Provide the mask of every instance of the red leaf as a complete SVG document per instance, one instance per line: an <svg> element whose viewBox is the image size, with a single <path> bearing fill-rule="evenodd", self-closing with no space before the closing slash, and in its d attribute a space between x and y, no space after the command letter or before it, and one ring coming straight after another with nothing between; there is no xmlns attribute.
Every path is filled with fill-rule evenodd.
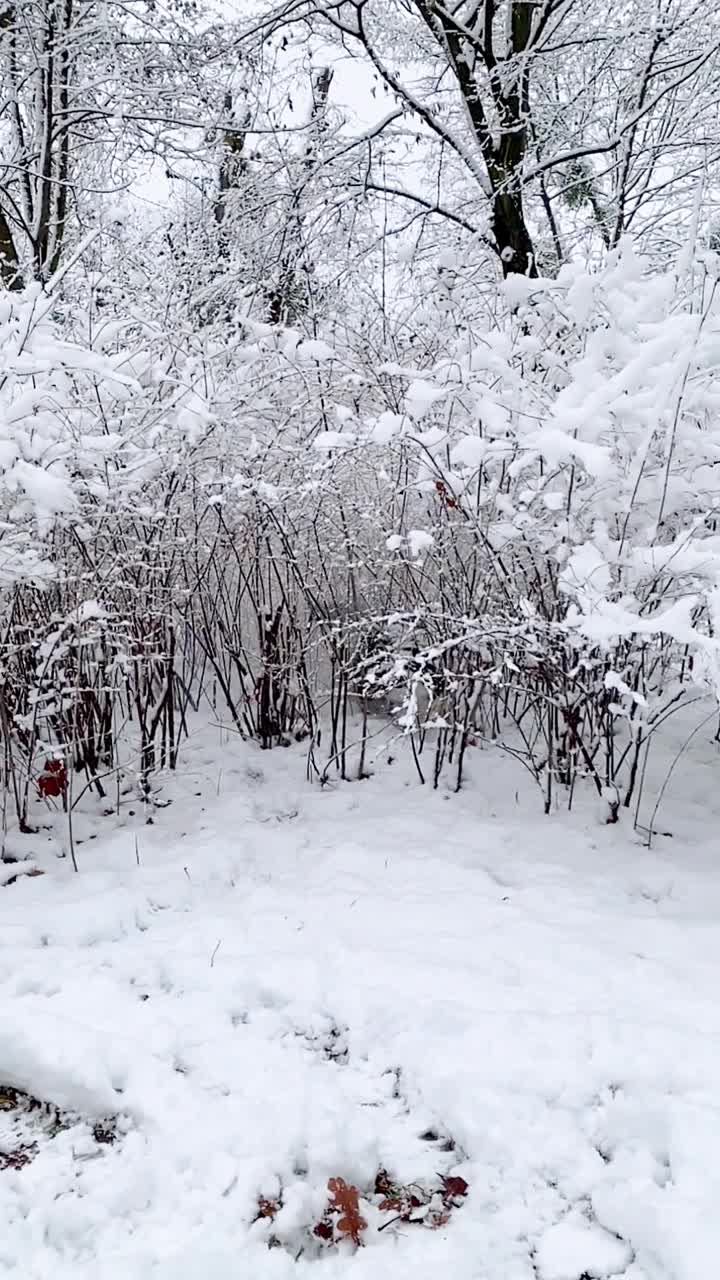
<svg viewBox="0 0 720 1280"><path fill-rule="evenodd" d="M386 1196L392 1195L395 1191L395 1187L388 1173L384 1168L380 1168L376 1175L374 1188L375 1194Z"/></svg>
<svg viewBox="0 0 720 1280"><path fill-rule="evenodd" d="M65 792L67 784L67 774L65 766L62 760L51 758L47 758L44 767L37 781L38 791L42 797L59 797Z"/></svg>
<svg viewBox="0 0 720 1280"><path fill-rule="evenodd" d="M330 1212L341 1214L337 1222L337 1229L340 1234L348 1237L358 1246L362 1245L361 1232L367 1227L367 1223L360 1213L359 1208L359 1190L354 1186L350 1186L341 1178L331 1178L328 1182L328 1191L331 1197Z"/></svg>
<svg viewBox="0 0 720 1280"><path fill-rule="evenodd" d="M406 1221L410 1219L413 1212L422 1207L424 1203L422 1199L405 1188L397 1190L394 1194L384 1199L378 1207L382 1212L392 1212Z"/></svg>
<svg viewBox="0 0 720 1280"><path fill-rule="evenodd" d="M441 1178L443 1190L443 1200L446 1206L454 1200L462 1198L466 1196L470 1185L460 1176L445 1176Z"/></svg>
<svg viewBox="0 0 720 1280"><path fill-rule="evenodd" d="M386 1198L379 1204L378 1208L384 1212L393 1212L398 1213L402 1212L407 1203L401 1196L392 1196Z"/></svg>
<svg viewBox="0 0 720 1280"><path fill-rule="evenodd" d="M443 480L439 479L435 481L435 487L439 496L448 508L453 509L457 508L457 500L449 493L446 485Z"/></svg>
<svg viewBox="0 0 720 1280"><path fill-rule="evenodd" d="M331 1223L324 1219L317 1223L313 1229L313 1234L323 1240L332 1240L333 1236L333 1228Z"/></svg>
<svg viewBox="0 0 720 1280"><path fill-rule="evenodd" d="M280 1208L280 1204L275 1200L261 1196L258 1200L256 1221L263 1219L267 1219L274 1220Z"/></svg>

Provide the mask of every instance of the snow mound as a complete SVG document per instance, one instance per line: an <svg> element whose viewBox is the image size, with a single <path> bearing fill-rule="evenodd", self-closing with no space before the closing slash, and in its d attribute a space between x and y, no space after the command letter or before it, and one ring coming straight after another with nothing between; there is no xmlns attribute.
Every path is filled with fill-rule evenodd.
<svg viewBox="0 0 720 1280"><path fill-rule="evenodd" d="M582 1280L586 1277L601 1280L623 1273L632 1256L632 1252L627 1243L615 1237L595 1224L578 1218L569 1218L556 1224L547 1231L540 1242L535 1257L535 1263L541 1280Z"/></svg>

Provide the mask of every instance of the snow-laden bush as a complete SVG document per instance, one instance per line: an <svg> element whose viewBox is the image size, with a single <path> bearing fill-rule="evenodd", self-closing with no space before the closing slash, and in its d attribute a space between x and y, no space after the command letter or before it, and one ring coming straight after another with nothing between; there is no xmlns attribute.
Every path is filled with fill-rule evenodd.
<svg viewBox="0 0 720 1280"><path fill-rule="evenodd" d="M437 781L448 767L459 785L468 747L492 740L525 763L551 805L555 789L587 776L608 800L611 817L631 797L651 734L673 708L719 683L716 629L720 583L718 507L720 320L711 261L691 288L679 271L653 276L625 245L597 275L569 265L553 281L513 279L502 286L482 324L468 319L467 291L457 270L457 299L444 279L442 357L387 359L336 332L309 340L298 332L258 323L194 334L121 315L83 333L81 316L55 314L39 292L3 298L2 305L2 590L6 601L1 714L20 819L49 756L68 767L63 803L118 771L118 739L129 729L135 755L124 759L148 799L153 769L176 761L189 710L204 705L265 745L305 737L311 776L367 768L366 741L382 727L408 740L421 778Z"/></svg>
<svg viewBox="0 0 720 1280"><path fill-rule="evenodd" d="M308 374L298 348L266 341L266 363L295 362L294 382L306 401L297 428L244 464L241 483L272 532L273 564L280 558L303 602L306 623L322 630L333 669L332 695L346 686L362 702L403 689L400 725L423 744L432 726L436 777L450 754L459 768L468 740L494 737L524 758L550 795L555 778L571 785L578 774L589 774L617 812L617 783L629 801L643 743L672 706L691 694L694 681L717 686L716 615L719 565L716 520L718 316L715 276L707 269L701 286L690 290L677 272L652 277L626 244L597 276L569 266L554 281L509 280L492 320L481 328L458 321L441 360L431 366L392 363L368 368L357 354L313 352L317 369Z"/></svg>
<svg viewBox="0 0 720 1280"><path fill-rule="evenodd" d="M2 519L0 542L0 583L5 586L24 581L45 581L54 574L46 553L57 529L70 528L79 511L79 491L120 442L107 435L97 414L82 407L83 396L89 400L99 383L111 384L128 392L133 383L109 359L100 359L90 350L63 339L51 316L53 302L36 287L21 294L8 292L0 296L0 499Z"/></svg>
<svg viewBox="0 0 720 1280"><path fill-rule="evenodd" d="M116 770L119 728L132 718L141 739L135 769L142 780L155 762L154 739L163 732L162 762L174 757L176 694L172 680L176 580L170 567L175 531L169 540L165 529L192 426L204 414L187 374L191 359L139 348L136 331L132 351L119 348L116 330L107 327L91 341L66 336L79 327L71 313L63 313L53 297L33 288L0 298L0 576L4 624L0 650L0 720L4 741L5 796L13 795L20 827L26 827L33 784L71 804L73 777L82 769L81 791L89 784L104 796L102 778Z"/></svg>

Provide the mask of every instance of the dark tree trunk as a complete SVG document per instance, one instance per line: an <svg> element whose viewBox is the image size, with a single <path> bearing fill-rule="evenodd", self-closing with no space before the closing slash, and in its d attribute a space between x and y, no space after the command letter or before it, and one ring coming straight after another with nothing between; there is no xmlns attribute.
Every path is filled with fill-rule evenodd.
<svg viewBox="0 0 720 1280"><path fill-rule="evenodd" d="M506 277L511 274L524 274L536 278L537 272L533 243L525 221L520 192L504 192L493 196L492 203L491 227L501 260L503 273Z"/></svg>

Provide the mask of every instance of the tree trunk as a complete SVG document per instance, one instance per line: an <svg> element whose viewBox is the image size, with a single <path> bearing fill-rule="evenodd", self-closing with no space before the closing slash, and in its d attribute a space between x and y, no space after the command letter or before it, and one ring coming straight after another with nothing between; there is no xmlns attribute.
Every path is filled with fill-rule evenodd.
<svg viewBox="0 0 720 1280"><path fill-rule="evenodd" d="M4 212L0 206L0 280L5 288L15 291L22 290L24 284L18 260L17 253L11 229Z"/></svg>
<svg viewBox="0 0 720 1280"><path fill-rule="evenodd" d="M505 277L511 274L523 274L533 277L538 276L533 243L525 221L520 192L505 192L493 196L492 201L491 227L501 260L503 273Z"/></svg>

